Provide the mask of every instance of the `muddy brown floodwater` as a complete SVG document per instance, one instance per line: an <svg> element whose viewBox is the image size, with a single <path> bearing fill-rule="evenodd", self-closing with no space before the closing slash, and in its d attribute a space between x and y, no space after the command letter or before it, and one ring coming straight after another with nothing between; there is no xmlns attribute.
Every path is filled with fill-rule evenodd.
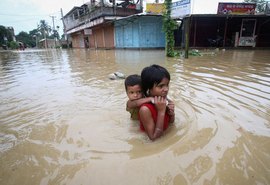
<svg viewBox="0 0 270 185"><path fill-rule="evenodd" d="M49 185L110 185L186 185L203 184L266 185L270 183L270 50L248 50L202 51L204 56L192 56L188 59L176 58L167 58L164 51L158 50L75 50L31 50L8 52L0 51L0 185L27 185L32 184ZM139 131L138 122L130 120L130 115L125 110L126 97L123 80L109 80L108 74L118 71L127 75L140 72L144 67L154 63L166 67L171 75L169 97L175 101L176 120L163 137L152 143L145 134Z"/></svg>

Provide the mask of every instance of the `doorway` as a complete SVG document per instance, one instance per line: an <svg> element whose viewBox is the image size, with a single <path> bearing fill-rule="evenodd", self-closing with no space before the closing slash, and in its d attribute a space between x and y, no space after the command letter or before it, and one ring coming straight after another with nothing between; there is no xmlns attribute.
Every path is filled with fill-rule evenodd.
<svg viewBox="0 0 270 185"><path fill-rule="evenodd" d="M255 34L256 24L256 19L243 19L242 22L239 41L239 46L251 46L255 47L256 43L255 37L256 38Z"/></svg>

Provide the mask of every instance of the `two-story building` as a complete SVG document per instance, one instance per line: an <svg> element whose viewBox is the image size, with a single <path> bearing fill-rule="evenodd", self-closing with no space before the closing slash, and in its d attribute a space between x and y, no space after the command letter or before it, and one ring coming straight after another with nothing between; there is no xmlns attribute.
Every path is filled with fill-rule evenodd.
<svg viewBox="0 0 270 185"><path fill-rule="evenodd" d="M114 0L110 1L102 0L100 2L92 1L79 7L75 7L66 14L63 18L65 32L71 39L73 48L115 48L115 37L114 39L115 32L114 25L114 21L124 17L140 13L142 12L142 2L143 1L139 0L133 4L133 1L127 0L116 1Z"/></svg>

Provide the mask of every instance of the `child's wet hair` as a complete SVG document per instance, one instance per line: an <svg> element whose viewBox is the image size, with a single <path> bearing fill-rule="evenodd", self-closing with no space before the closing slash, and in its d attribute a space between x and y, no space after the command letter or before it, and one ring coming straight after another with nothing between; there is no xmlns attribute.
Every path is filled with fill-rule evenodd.
<svg viewBox="0 0 270 185"><path fill-rule="evenodd" d="M147 91L152 88L155 84L159 84L162 80L163 78L167 78L170 82L170 75L168 71L163 67L155 64L144 68L141 73L142 87L143 92L145 96L148 96Z"/></svg>
<svg viewBox="0 0 270 185"><path fill-rule="evenodd" d="M130 86L138 85L141 86L141 76L136 74L132 74L134 75L129 75L125 80L125 89L127 92L127 87Z"/></svg>

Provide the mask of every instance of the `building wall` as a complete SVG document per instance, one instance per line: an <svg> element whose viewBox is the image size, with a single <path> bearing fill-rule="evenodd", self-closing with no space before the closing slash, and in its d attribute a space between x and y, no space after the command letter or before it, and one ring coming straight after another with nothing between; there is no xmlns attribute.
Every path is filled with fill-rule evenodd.
<svg viewBox="0 0 270 185"><path fill-rule="evenodd" d="M89 47L92 48L97 48L96 43L95 35L93 34L91 34L89 37ZM91 32L93 33L93 31Z"/></svg>
<svg viewBox="0 0 270 185"><path fill-rule="evenodd" d="M80 32L77 32L71 35L72 41L72 47L75 48L85 48L84 39L84 35L82 31L78 31Z"/></svg>
<svg viewBox="0 0 270 185"><path fill-rule="evenodd" d="M59 41L55 41L54 39L46 39L46 42L43 38L40 42L39 40L38 47L41 48L54 48L58 46L60 46L60 45Z"/></svg>
<svg viewBox="0 0 270 185"><path fill-rule="evenodd" d="M164 48L165 46L165 34L162 30L162 17L160 16L135 16L115 22L115 47L118 48Z"/></svg>
<svg viewBox="0 0 270 185"><path fill-rule="evenodd" d="M94 30L94 33L97 45L97 48L104 48L105 47L104 38L104 29L103 28L99 28L101 29Z"/></svg>
<svg viewBox="0 0 270 185"><path fill-rule="evenodd" d="M257 37L257 45L255 46L260 47L270 47L270 23L269 19L265 19L267 18L263 19L260 19L257 24L257 33L256 31Z"/></svg>
<svg viewBox="0 0 270 185"><path fill-rule="evenodd" d="M92 30L92 34L89 36L89 40L90 48L108 48L106 49L114 48L114 26L111 24L107 24L105 25L93 28Z"/></svg>
<svg viewBox="0 0 270 185"><path fill-rule="evenodd" d="M114 48L114 25L109 25L111 26L107 26L105 30L104 28L104 36L105 44L106 48Z"/></svg>

